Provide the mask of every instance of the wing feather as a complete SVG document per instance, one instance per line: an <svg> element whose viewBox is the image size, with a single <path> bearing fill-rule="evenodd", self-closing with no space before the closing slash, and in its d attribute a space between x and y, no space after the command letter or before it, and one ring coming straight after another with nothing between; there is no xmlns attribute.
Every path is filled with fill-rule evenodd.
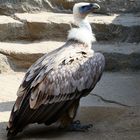
<svg viewBox="0 0 140 140"><path fill-rule="evenodd" d="M27 94L31 94L30 97L30 107L33 109L38 108L40 105L45 104L51 104L59 102L64 101L75 99L80 96L79 95L83 90L92 88L94 87L103 71L105 63L104 57L102 54L98 53L91 53L89 54L85 51L81 49L77 48L72 45L71 46L62 48L56 52L55 51L55 55L45 55L41 58L28 70L22 83L18 91L17 95L20 97L24 94L23 99L23 101ZM29 89L30 92L26 92L28 91L25 89ZM20 106L18 105L17 109Z"/></svg>

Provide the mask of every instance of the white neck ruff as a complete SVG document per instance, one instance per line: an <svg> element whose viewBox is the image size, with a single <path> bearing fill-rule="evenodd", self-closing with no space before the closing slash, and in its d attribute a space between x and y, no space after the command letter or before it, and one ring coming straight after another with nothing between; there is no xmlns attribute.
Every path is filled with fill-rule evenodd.
<svg viewBox="0 0 140 140"><path fill-rule="evenodd" d="M81 20L81 22L79 22L78 26L80 27L78 28L73 28L69 31L68 35L67 39L68 37L68 40L73 39L77 40L83 43L88 45L89 48L91 48L91 46L92 42L96 41L94 34L93 35L92 30L90 24L85 20Z"/></svg>

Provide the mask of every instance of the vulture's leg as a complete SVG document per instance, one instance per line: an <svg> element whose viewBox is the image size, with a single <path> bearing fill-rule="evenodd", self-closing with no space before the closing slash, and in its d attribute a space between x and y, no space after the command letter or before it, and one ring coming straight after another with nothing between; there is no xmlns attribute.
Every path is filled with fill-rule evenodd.
<svg viewBox="0 0 140 140"><path fill-rule="evenodd" d="M73 122L68 126L67 130L70 131L80 131L84 132L90 130L88 129L93 127L93 125L92 124L82 125L80 121L78 120Z"/></svg>
<svg viewBox="0 0 140 140"><path fill-rule="evenodd" d="M70 106L61 117L59 121L60 122L60 126L59 127L63 129L63 128L66 129L69 125L70 127L70 123L71 125L77 113L78 107L79 107L79 103L80 99L78 99L74 101L73 102Z"/></svg>
<svg viewBox="0 0 140 140"><path fill-rule="evenodd" d="M79 103L80 99L79 99L75 101L69 108L65 114L61 117L60 122L60 128L65 129L68 131L86 131L93 126L91 125L93 124L83 125L81 124L79 120L75 121L74 120L75 116L76 116L79 105Z"/></svg>

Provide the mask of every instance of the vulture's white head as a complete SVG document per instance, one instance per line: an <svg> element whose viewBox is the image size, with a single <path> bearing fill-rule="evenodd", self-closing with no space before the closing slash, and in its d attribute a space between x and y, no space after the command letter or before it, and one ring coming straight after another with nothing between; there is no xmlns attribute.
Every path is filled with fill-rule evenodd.
<svg viewBox="0 0 140 140"><path fill-rule="evenodd" d="M78 3L74 5L73 10L74 19L76 24L77 24L78 26L82 19L83 21L87 16L88 14L93 12L97 10L98 9L100 9L100 6L96 3L89 3L81 2L83 3Z"/></svg>
<svg viewBox="0 0 140 140"><path fill-rule="evenodd" d="M76 3L73 8L73 12L74 20L75 24L80 28L73 28L69 31L68 38L69 39L74 39L82 42L83 43L87 44L90 48L91 46L92 41L95 41L95 38L92 32L91 26L90 25L86 18L89 13L92 13L97 10L101 8L100 7L97 3L87 3L84 2L80 3Z"/></svg>

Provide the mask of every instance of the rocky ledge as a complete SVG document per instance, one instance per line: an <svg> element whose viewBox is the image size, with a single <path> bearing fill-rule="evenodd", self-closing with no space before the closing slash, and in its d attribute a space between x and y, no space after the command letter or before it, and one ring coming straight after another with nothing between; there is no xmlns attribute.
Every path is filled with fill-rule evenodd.
<svg viewBox="0 0 140 140"><path fill-rule="evenodd" d="M40 57L44 54L49 52L59 47L64 44L64 42L52 41L40 41L38 42L0 42L0 54L3 54L0 56L2 60L3 58L3 56L5 61L1 61L0 63L1 71L2 72L3 72L9 69L7 68L10 67L14 70L21 69L26 69L34 62ZM94 44L93 45L93 49L98 52L102 52L105 56L106 60L106 70L112 70L116 71L124 69L135 69L135 70L140 68L140 44L124 43L114 43L110 44L100 43L96 43Z"/></svg>
<svg viewBox="0 0 140 140"><path fill-rule="evenodd" d="M31 40L29 41L36 40L44 39L51 40L65 40L67 36L68 30L70 30L73 25L73 18L72 14L62 14L45 12L41 12L41 13L32 14L28 13L17 13L12 16L0 16L0 41L11 40ZM98 41L110 41L115 42L113 41L126 42L132 43L135 42L139 42L140 38L140 19L139 15L127 14L116 14L109 16L93 14L95 15L89 15L88 20L90 21L92 28L95 33L96 37Z"/></svg>

